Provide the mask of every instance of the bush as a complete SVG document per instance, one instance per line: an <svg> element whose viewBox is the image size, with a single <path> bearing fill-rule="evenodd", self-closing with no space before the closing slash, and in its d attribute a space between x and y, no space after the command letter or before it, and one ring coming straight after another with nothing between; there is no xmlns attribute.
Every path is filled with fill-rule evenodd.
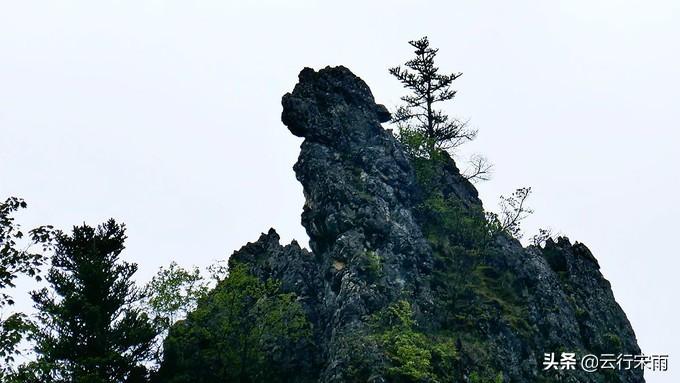
<svg viewBox="0 0 680 383"><path fill-rule="evenodd" d="M416 325L410 303L404 300L400 300L371 316L369 322L376 333L372 336L384 351L389 363L385 373L390 382L406 382L423 381L436 382L451 381L454 373L453 368L457 355L453 339L446 337L430 336L416 330Z"/></svg>
<svg viewBox="0 0 680 383"><path fill-rule="evenodd" d="M311 358L299 356L294 351L303 350L307 356L313 353L311 339L311 327L300 304L294 294L280 292L280 282L271 279L264 281L249 273L243 264L229 269L229 276L219 283L215 289L199 302L197 309L189 314L186 320L180 321L171 328L164 344L164 358L158 377L159 382L181 383L215 381L253 381L286 382L296 377L295 381L301 381L306 371L302 364Z"/></svg>

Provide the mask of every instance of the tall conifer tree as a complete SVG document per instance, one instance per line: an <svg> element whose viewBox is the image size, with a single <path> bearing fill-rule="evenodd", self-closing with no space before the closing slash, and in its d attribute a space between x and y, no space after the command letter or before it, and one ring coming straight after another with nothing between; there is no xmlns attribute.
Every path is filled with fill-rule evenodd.
<svg viewBox="0 0 680 383"><path fill-rule="evenodd" d="M33 293L33 299L39 312L40 331L36 335L38 360L33 366L39 381L76 383L131 382L143 381L146 374L142 363L149 358L156 332L155 325L136 306L141 295L131 279L137 269L137 265L121 261L119 257L124 248L125 226L111 220L95 228L86 225L75 227L71 235L58 233L55 252L47 278L50 287Z"/></svg>
<svg viewBox="0 0 680 383"><path fill-rule="evenodd" d="M399 124L400 131L407 133L414 132L423 136L426 140L425 149L429 149L430 153L435 149L452 149L467 141L474 139L476 135L476 130L469 128L466 123L450 117L437 107L439 103L451 100L455 97L456 91L452 89L453 82L460 77L462 73L441 74L434 62L439 49L431 48L427 36L417 40L409 41L410 45L415 48L415 57L405 63L406 68L398 66L389 69L390 73L398 79L411 94L402 97L403 105L399 107L394 116L393 121Z"/></svg>

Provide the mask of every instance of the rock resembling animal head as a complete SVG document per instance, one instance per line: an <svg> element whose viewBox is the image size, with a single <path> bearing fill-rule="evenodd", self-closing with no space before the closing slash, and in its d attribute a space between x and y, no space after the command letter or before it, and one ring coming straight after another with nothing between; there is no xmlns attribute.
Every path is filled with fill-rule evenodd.
<svg viewBox="0 0 680 383"><path fill-rule="evenodd" d="M283 108L282 121L294 135L314 141L330 143L339 139L344 135L369 134L376 129L380 129L380 123L389 121L391 117L384 105L376 104L372 94L365 82L343 66L327 67L317 72L310 68L304 68L299 75L299 81L292 92L284 95L282 101ZM351 131L347 130L348 125L352 127Z"/></svg>

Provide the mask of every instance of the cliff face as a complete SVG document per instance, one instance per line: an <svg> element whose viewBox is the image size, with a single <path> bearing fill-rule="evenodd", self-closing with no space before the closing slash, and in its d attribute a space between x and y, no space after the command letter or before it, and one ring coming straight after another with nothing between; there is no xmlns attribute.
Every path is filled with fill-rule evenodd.
<svg viewBox="0 0 680 383"><path fill-rule="evenodd" d="M281 293L293 295L309 326L307 345L292 347L285 339L276 346L287 354L281 381L339 382L356 381L386 382L390 381L643 382L641 370L588 373L578 370L543 372L543 353L575 352L580 356L589 353L639 354L635 335L623 311L615 301L609 284L601 274L596 260L585 245L560 238L541 247L523 248L519 242L500 233L490 235L475 188L460 174L453 161L445 155L440 161L410 159L392 134L380 125L391 117L384 106L376 104L368 86L343 66L319 70L303 69L294 90L283 97L282 121L294 135L305 138L294 170L307 198L301 220L310 238L311 253L296 244L282 246L273 229L229 258L231 267L243 266L261 281L278 281ZM165 377L182 375L181 351L189 342L183 334L193 328L211 329L211 322L191 315L171 332L165 352L173 357L164 365ZM170 381L218 381L209 379L166 379ZM242 374L239 381L259 381ZM215 290L228 288L222 283ZM283 363L278 358L268 363Z"/></svg>

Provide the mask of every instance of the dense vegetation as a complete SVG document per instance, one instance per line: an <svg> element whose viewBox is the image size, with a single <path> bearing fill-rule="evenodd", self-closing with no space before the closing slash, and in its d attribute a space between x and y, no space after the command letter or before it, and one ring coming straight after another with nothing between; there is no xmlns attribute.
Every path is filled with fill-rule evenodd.
<svg viewBox="0 0 680 383"><path fill-rule="evenodd" d="M280 292L280 283L274 280L263 281L252 275L244 265L234 265L227 276L205 297L201 299L196 310L190 313L186 319L175 324L165 341L164 363L159 373L158 382L270 382L288 382L294 377L299 381L305 372L294 367L299 364L290 359L294 350L306 350L313 354L313 346L310 342L311 328L300 305L293 294Z"/></svg>

